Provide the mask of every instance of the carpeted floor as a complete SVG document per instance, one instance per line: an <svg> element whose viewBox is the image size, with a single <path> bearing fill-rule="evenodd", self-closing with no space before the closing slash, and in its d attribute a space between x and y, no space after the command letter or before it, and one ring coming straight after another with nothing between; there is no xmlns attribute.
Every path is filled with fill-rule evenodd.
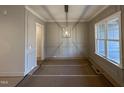
<svg viewBox="0 0 124 93"><path fill-rule="evenodd" d="M60 60L48 60L44 62L43 62L39 69L28 78L22 81L18 86L19 87L107 87L112 86L110 82L102 75L97 75L93 70L91 67L90 63L86 60Z"/></svg>

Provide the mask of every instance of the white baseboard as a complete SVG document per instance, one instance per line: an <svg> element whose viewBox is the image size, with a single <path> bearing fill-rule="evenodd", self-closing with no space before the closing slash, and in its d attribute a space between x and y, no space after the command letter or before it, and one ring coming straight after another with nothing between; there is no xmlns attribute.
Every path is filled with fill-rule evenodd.
<svg viewBox="0 0 124 93"><path fill-rule="evenodd" d="M33 67L29 70L25 72L0 72L0 77L6 77L19 76L25 76L26 75L35 68L38 66L35 66Z"/></svg>
<svg viewBox="0 0 124 93"><path fill-rule="evenodd" d="M11 76L9 77L14 76L24 76L24 72L0 72L0 77L6 77L6 76L8 77Z"/></svg>
<svg viewBox="0 0 124 93"><path fill-rule="evenodd" d="M85 57L46 57L46 60L67 60L80 59L87 60L89 58Z"/></svg>

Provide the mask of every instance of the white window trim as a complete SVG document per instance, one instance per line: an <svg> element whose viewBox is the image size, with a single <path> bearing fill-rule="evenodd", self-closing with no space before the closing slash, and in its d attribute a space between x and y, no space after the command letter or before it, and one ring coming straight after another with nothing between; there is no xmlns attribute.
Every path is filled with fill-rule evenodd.
<svg viewBox="0 0 124 93"><path fill-rule="evenodd" d="M122 37L121 37L121 11L120 11L96 23L95 25L95 54L98 55L99 57L101 57L109 62L119 67L119 68L124 69L123 65L122 65ZM120 47L120 63L118 64L115 61L108 59L106 55L107 55L106 53L107 53L107 48L106 47L107 47L106 43L105 43L105 56L103 56L97 53L97 30L96 28L98 24L100 24L100 23L104 23L104 22L107 23L108 20L113 19L113 18L118 17L119 18L119 47ZM105 26L105 28L107 32L107 27ZM107 35L104 35L107 36ZM106 33L107 34L107 33ZM107 40L107 39L106 40Z"/></svg>

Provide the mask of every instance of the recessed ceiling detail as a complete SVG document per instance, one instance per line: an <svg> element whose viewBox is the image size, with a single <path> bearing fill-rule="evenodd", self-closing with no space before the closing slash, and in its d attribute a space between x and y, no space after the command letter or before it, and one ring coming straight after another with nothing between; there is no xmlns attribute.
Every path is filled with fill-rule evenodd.
<svg viewBox="0 0 124 93"><path fill-rule="evenodd" d="M81 23L83 21L88 21L90 20L100 12L106 8L107 7L109 6L101 5L69 5L68 20L68 22L77 22L80 18ZM31 8L29 9L32 10L36 13L34 14L36 14L42 18L44 20L42 21L51 22L55 22L53 21L60 22L66 22L64 10L63 11L64 5L30 5L25 7ZM52 17L54 17L54 19L52 18L51 17L48 12L49 11L51 13ZM44 7L48 9L46 10L48 10L47 12L44 8Z"/></svg>

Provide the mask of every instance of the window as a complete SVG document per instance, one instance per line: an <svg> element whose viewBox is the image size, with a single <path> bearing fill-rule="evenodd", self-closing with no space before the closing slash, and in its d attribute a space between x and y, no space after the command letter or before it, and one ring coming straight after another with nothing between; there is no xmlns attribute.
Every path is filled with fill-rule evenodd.
<svg viewBox="0 0 124 93"><path fill-rule="evenodd" d="M96 54L97 54L111 61L112 62L117 63L115 64L120 64L121 58L121 53L120 48L121 50L120 42L121 44L120 39L120 29L121 31L120 26L120 12L117 13L105 19L100 22L98 22L95 26L96 30L95 28L96 32L95 30L96 41L95 39L96 43L96 51L95 49Z"/></svg>
<svg viewBox="0 0 124 93"><path fill-rule="evenodd" d="M120 44L119 40L120 42L119 37L119 31L120 33L119 28L119 18L114 18L116 19L113 19L107 22L107 30L108 28L107 33L107 55L108 53L107 58L112 60L119 64L120 60L120 49L119 42Z"/></svg>
<svg viewBox="0 0 124 93"><path fill-rule="evenodd" d="M103 56L105 56L105 24L103 23L99 24L98 23L97 30L97 42L96 40L97 44L97 53Z"/></svg>

